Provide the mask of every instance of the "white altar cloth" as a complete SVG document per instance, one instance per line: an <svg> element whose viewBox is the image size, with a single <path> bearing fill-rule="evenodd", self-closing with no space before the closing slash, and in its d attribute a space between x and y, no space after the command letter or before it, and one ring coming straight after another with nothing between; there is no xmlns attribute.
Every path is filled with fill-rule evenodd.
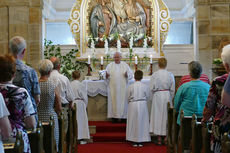
<svg viewBox="0 0 230 153"><path fill-rule="evenodd" d="M83 83L86 87L88 95L89 96L94 97L99 94L103 96L107 96L107 82L104 80L95 80L97 81L89 80L84 80ZM149 86L150 82L150 78L145 78L147 79L142 79L142 81L140 82L142 82L148 86ZM132 80L128 83L131 84L135 81L133 80Z"/></svg>

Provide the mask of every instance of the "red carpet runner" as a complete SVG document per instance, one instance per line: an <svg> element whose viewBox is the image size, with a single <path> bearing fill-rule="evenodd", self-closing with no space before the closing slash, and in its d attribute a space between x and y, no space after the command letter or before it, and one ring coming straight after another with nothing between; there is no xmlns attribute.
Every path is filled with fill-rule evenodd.
<svg viewBox="0 0 230 153"><path fill-rule="evenodd" d="M84 145L78 145L78 153L166 153L166 146L156 146L156 145L152 143L148 143L144 144L144 147L132 147L130 143L126 142L122 143L91 143Z"/></svg>
<svg viewBox="0 0 230 153"><path fill-rule="evenodd" d="M127 142L125 138L126 134L126 123L114 123L107 121L90 121L88 126L96 126L96 132L95 134L91 134L91 138L93 139L93 143L91 143L84 145L78 145L78 152L81 153L166 153L166 146L157 146L151 142L152 143L144 143L144 147L133 147L130 142Z"/></svg>
<svg viewBox="0 0 230 153"><path fill-rule="evenodd" d="M91 126L96 126L96 132L95 134L91 134L91 136L93 140L93 142L125 142L126 130L126 123L114 123L107 121L90 121L89 124Z"/></svg>

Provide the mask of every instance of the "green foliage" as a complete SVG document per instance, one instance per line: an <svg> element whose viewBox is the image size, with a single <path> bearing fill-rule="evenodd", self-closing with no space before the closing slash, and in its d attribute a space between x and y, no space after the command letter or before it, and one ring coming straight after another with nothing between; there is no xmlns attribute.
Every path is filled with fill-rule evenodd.
<svg viewBox="0 0 230 153"><path fill-rule="evenodd" d="M129 62L131 65L133 56L133 51L130 47L129 52Z"/></svg>
<svg viewBox="0 0 230 153"><path fill-rule="evenodd" d="M221 65L222 63L222 59L220 58L216 58L213 60L213 64L217 65Z"/></svg>
<svg viewBox="0 0 230 153"><path fill-rule="evenodd" d="M76 59L76 55L78 51L79 50L74 49L71 49L66 55L62 55L61 52L61 50L59 46L55 46L52 41L48 40L45 39L44 47L45 45L44 56L47 60L48 59L53 56L57 57L59 58L61 63L61 67L60 72L70 79L71 79L71 76L72 72L76 70L83 71L84 69L87 65L85 62L77 61Z"/></svg>

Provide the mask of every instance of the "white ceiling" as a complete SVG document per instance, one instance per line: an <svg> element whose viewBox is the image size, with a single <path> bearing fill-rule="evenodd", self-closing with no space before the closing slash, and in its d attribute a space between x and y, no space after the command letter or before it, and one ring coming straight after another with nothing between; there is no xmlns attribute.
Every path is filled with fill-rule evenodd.
<svg viewBox="0 0 230 153"><path fill-rule="evenodd" d="M67 20L69 17L70 12L72 7L76 0L44 0L44 5L45 3L43 15L45 16L47 20ZM170 11L172 19L175 20L186 20L191 19L194 14L193 1L195 0L164 0L165 3L168 7Z"/></svg>

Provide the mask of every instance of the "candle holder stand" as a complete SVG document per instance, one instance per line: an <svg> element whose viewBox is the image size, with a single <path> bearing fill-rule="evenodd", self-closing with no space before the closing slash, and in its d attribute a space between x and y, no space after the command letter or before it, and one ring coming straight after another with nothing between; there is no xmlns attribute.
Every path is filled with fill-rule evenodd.
<svg viewBox="0 0 230 153"><path fill-rule="evenodd" d="M151 62L150 67L150 71L149 75L152 75L153 73L153 64Z"/></svg>
<svg viewBox="0 0 230 153"><path fill-rule="evenodd" d="M103 70L103 63L101 66L101 70Z"/></svg>
<svg viewBox="0 0 230 153"><path fill-rule="evenodd" d="M138 67L136 63L135 65L135 70L136 72Z"/></svg>
<svg viewBox="0 0 230 153"><path fill-rule="evenodd" d="M90 64L88 64L88 72L86 76L92 76L91 71L90 72L91 68Z"/></svg>

